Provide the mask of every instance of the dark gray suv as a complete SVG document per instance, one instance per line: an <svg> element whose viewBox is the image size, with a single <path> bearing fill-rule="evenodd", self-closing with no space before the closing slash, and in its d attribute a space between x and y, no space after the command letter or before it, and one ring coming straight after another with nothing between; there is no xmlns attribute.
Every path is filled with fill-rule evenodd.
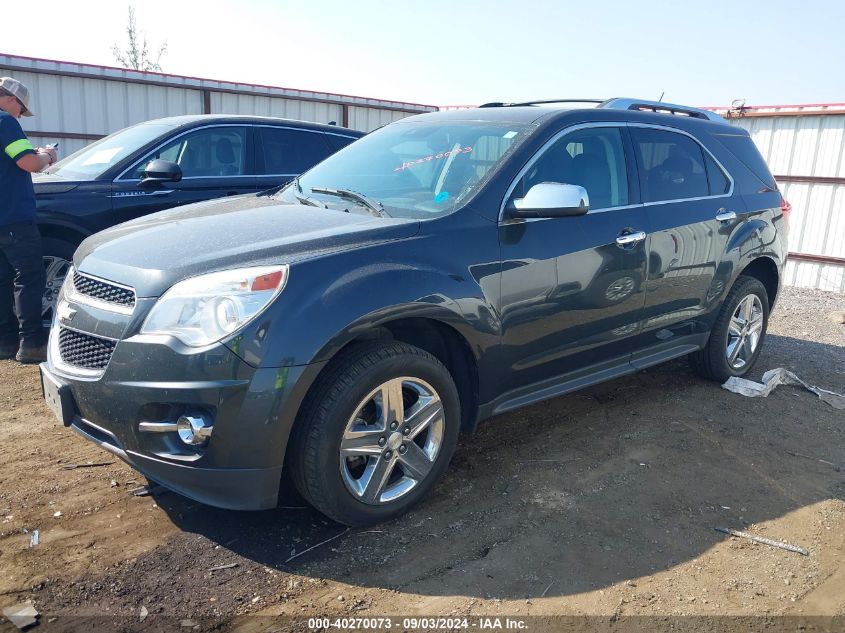
<svg viewBox="0 0 845 633"><path fill-rule="evenodd" d="M759 355L786 258L785 215L788 207L748 134L709 112L662 103L614 99L577 108L501 104L411 117L386 126L336 153L278 192L199 203L121 224L87 239L74 256L74 268L61 291L42 374L46 399L61 421L153 479L196 500L226 508L257 509L275 506L284 468L306 499L323 513L350 526L374 523L400 514L426 494L446 469L461 432L472 432L480 420L681 356L689 356L694 371L717 381L747 373Z"/></svg>

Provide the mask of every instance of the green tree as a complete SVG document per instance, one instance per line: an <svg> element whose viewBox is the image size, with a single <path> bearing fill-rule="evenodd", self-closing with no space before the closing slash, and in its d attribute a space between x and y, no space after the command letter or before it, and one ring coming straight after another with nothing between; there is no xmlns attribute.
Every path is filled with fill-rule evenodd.
<svg viewBox="0 0 845 633"><path fill-rule="evenodd" d="M167 51L167 41L160 46L154 60L149 52L146 34L138 32L133 6L129 5L128 10L128 23L127 27L128 43L124 51L117 44L113 45L112 52L117 62L127 68L143 71L161 71L160 60Z"/></svg>

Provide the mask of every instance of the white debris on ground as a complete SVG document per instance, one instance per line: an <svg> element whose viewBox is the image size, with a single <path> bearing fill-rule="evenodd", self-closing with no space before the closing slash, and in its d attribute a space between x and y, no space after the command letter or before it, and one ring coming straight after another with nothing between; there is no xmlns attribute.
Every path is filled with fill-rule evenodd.
<svg viewBox="0 0 845 633"><path fill-rule="evenodd" d="M837 409L845 409L845 395L840 394L811 385L805 382L792 372L783 368L777 368L765 372L762 377L763 382L759 383L751 380L731 376L722 386L726 390L750 397L766 397L779 385L799 385L818 396L823 401Z"/></svg>

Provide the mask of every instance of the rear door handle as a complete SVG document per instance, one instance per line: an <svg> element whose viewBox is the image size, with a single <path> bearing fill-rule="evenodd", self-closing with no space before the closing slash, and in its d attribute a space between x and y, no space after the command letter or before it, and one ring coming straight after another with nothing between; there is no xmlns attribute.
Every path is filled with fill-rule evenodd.
<svg viewBox="0 0 845 633"><path fill-rule="evenodd" d="M737 216L735 212L731 211L725 211L723 207L716 216L716 220L720 222L730 222L736 220Z"/></svg>
<svg viewBox="0 0 845 633"><path fill-rule="evenodd" d="M632 232L621 235L616 238L617 245L622 246L627 246L643 241L646 237L646 233L642 231L635 231L637 232Z"/></svg>

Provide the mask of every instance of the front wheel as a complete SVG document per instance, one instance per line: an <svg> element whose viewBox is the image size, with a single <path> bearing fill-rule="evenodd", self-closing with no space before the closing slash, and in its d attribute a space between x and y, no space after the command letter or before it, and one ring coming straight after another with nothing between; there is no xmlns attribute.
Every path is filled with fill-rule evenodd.
<svg viewBox="0 0 845 633"><path fill-rule="evenodd" d="M769 314L769 304L766 289L758 279L746 276L740 276L726 297L710 335L708 343L703 349L693 353L689 357L692 368L703 377L723 382L732 376L743 376L749 372L759 356L767 329Z"/></svg>
<svg viewBox="0 0 845 633"><path fill-rule="evenodd" d="M418 348L402 343L379 343L354 348L335 362L315 388L299 417L289 453L294 482L302 495L317 509L336 521L353 526L369 525L393 518L403 513L427 494L446 469L456 446L459 428L460 408L456 387L447 369L432 355Z"/></svg>
<svg viewBox="0 0 845 633"><path fill-rule="evenodd" d="M43 259L46 278L45 290L42 299L42 317L45 327L50 327L57 298L60 290L71 265L76 246L69 242L60 239L48 238L42 238Z"/></svg>

